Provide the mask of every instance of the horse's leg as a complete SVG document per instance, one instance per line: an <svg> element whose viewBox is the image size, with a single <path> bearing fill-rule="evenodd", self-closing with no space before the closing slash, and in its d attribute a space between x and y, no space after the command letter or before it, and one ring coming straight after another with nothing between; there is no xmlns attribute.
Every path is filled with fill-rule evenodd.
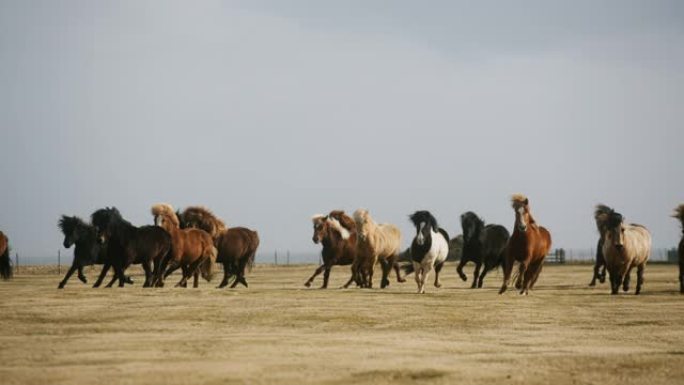
<svg viewBox="0 0 684 385"><path fill-rule="evenodd" d="M611 287L611 294L616 295L614 294L618 294L619 288L621 281L620 273L618 268L611 266L612 267L608 269Z"/></svg>
<svg viewBox="0 0 684 385"><path fill-rule="evenodd" d="M462 257L457 266L456 270L459 276L464 282L467 281L467 277L466 274L463 273L463 268L467 262L467 260L466 259Z"/></svg>
<svg viewBox="0 0 684 385"><path fill-rule="evenodd" d="M482 262L478 261L476 264L473 277L473 281L471 287L472 288L476 288L478 283L480 273L481 265L482 267Z"/></svg>
<svg viewBox="0 0 684 385"><path fill-rule="evenodd" d="M193 288L198 288L199 276L199 270L196 270L194 273L193 280L194 278L193 284Z"/></svg>
<svg viewBox="0 0 684 385"><path fill-rule="evenodd" d="M82 283L87 284L87 279L83 271L83 265L79 265L78 268L78 278Z"/></svg>
<svg viewBox="0 0 684 385"><path fill-rule="evenodd" d="M446 261L443 261L435 265L435 275L436 273L434 284L435 287L440 288L442 286L439 279L439 275L442 268L445 262Z"/></svg>
<svg viewBox="0 0 684 385"><path fill-rule="evenodd" d="M111 264L107 263L105 263L102 269L98 278L93 286L93 288L97 288L100 286L106 275L111 266Z"/></svg>
<svg viewBox="0 0 684 385"><path fill-rule="evenodd" d="M326 265L324 270L323 283L321 287L321 289L326 289L328 286L329 278L332 266L333 265Z"/></svg>
<svg viewBox="0 0 684 385"><path fill-rule="evenodd" d="M369 267L368 265L367 276L368 274L367 284L367 288L372 288L373 286L373 278L375 267L376 261L374 261Z"/></svg>
<svg viewBox="0 0 684 385"><path fill-rule="evenodd" d="M503 294L507 289L508 285L509 285L513 267L513 262L514 262L513 258L511 258L507 256L504 262L504 273L503 282L499 292L499 294Z"/></svg>
<svg viewBox="0 0 684 385"><path fill-rule="evenodd" d="M72 264L70 268L61 282L59 283L58 288L59 289L63 289L67 282L71 276L77 269L76 265L74 264Z"/></svg>
<svg viewBox="0 0 684 385"><path fill-rule="evenodd" d="M532 287L535 275L541 263L542 262L534 262L527 264L524 273L521 270L521 274L524 274L523 283L523 287L521 290L520 294L529 295L529 289Z"/></svg>
<svg viewBox="0 0 684 385"><path fill-rule="evenodd" d="M638 266L637 267L637 284L636 288L635 295L639 295L641 291L642 286L644 282L644 278L643 276L645 265L645 263L643 263Z"/></svg>
<svg viewBox="0 0 684 385"><path fill-rule="evenodd" d="M325 263L323 264L322 264L317 268L312 276L308 279L304 285L306 286L304 287L310 287L315 277L322 273L325 269L326 267Z"/></svg>
<svg viewBox="0 0 684 385"><path fill-rule="evenodd" d="M240 262L238 268L238 274L236 280L237 281L247 288L248 286L247 282L245 278L245 271L247 263L248 258L243 258Z"/></svg>
<svg viewBox="0 0 684 385"><path fill-rule="evenodd" d="M532 277L532 280L529 287L530 289L534 288L534 286L542 270L543 266L543 260L539 262L537 267L536 268Z"/></svg>
<svg viewBox="0 0 684 385"><path fill-rule="evenodd" d="M595 286L596 284L597 278L598 280L600 273L599 275L600 264L598 260L597 260L594 266L593 273L593 277L589 285L591 287Z"/></svg>
<svg viewBox="0 0 684 385"><path fill-rule="evenodd" d="M521 261L519 266L518 277L516 281L516 289L520 290L519 294L526 294L527 277L526 274L529 266L529 262L525 261Z"/></svg>
<svg viewBox="0 0 684 385"><path fill-rule="evenodd" d="M422 282L423 282L421 277L422 273L422 267L419 263L413 262L414 268L414 275L415 281L417 285L417 293L421 294L422 290Z"/></svg>
<svg viewBox="0 0 684 385"><path fill-rule="evenodd" d="M152 273L151 262L149 261L144 261L141 263L145 274L145 281L143 285L144 288L149 287L151 286L152 282ZM120 286L124 286L124 279L122 275L121 279L121 283Z"/></svg>
<svg viewBox="0 0 684 385"><path fill-rule="evenodd" d="M224 262L223 264L224 268L223 267L224 272L224 276L222 281L217 288L223 288L228 284L231 274L232 276L230 269L229 264Z"/></svg>
<svg viewBox="0 0 684 385"><path fill-rule="evenodd" d="M603 262L600 267L602 267L601 273L599 275L599 282L601 283L605 283L606 277L606 266L605 262Z"/></svg>
<svg viewBox="0 0 684 385"><path fill-rule="evenodd" d="M488 272L494 268L495 267L491 266L490 265L486 260L484 263L484 267L479 277L478 281L477 288L482 288L484 278Z"/></svg>
<svg viewBox="0 0 684 385"><path fill-rule="evenodd" d="M119 287L123 287L125 282L124 275L124 269L122 265L116 262L113 266L115 271L114 277L113 278L107 286L108 287L112 287L113 284L118 278L119 282Z"/></svg>
<svg viewBox="0 0 684 385"><path fill-rule="evenodd" d="M381 260L381 267L382 275L381 284L381 288L386 288L390 283L388 277L393 265L393 263L389 261L385 260Z"/></svg>
<svg viewBox="0 0 684 385"><path fill-rule="evenodd" d="M187 287L187 280L192 274L193 273L189 273L189 269L184 265L181 266L182 274L181 278L179 281L175 286L176 287Z"/></svg>
<svg viewBox="0 0 684 385"><path fill-rule="evenodd" d="M394 269L397 277L397 282L402 283L406 281L406 279L401 276L401 269L398 261L394 261L393 266Z"/></svg>
<svg viewBox="0 0 684 385"><path fill-rule="evenodd" d="M622 286L623 284L623 291L625 292L629 291L630 284L631 278L631 272L633 268L633 265L630 265L630 266L626 271L624 276Z"/></svg>

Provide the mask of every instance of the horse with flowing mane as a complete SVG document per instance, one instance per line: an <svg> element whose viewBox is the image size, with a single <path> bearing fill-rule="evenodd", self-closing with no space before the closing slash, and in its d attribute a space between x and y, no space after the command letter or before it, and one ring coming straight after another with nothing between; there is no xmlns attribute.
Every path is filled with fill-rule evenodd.
<svg viewBox="0 0 684 385"><path fill-rule="evenodd" d="M165 278L178 268L182 269L182 277L176 286L186 287L189 276L194 276L193 287L197 289L200 271L205 280L210 282L213 276L213 266L216 260L217 252L210 234L203 230L195 228L181 229L179 218L171 205L162 203L152 206L151 211L156 225L164 229L170 234L172 243L172 250L163 260L152 285L162 286Z"/></svg>
<svg viewBox="0 0 684 385"><path fill-rule="evenodd" d="M77 277L83 284L87 283L87 279L83 271L83 267L98 264L105 264L107 260L106 246L101 245L98 241L95 228L78 217L62 215L57 224L64 236L63 244L64 248L68 249L73 245L75 245L73 261L71 266L58 286L59 289L63 289L74 272L78 272ZM130 284L134 283L127 275L125 282ZM111 280L110 285L116 280L116 275Z"/></svg>
<svg viewBox="0 0 684 385"><path fill-rule="evenodd" d="M3 280L7 280L11 279L13 275L13 271L10 256L9 242L7 236L0 230L0 276Z"/></svg>
<svg viewBox="0 0 684 385"><path fill-rule="evenodd" d="M161 262L171 251L172 247L171 237L168 232L157 226L146 226L136 227L124 219L115 207L96 210L91 216L91 221L97 232L98 241L102 244L107 244L108 263L106 263L96 285L103 279L110 265L114 267L116 276L119 280L119 287L123 287L125 282L124 270L131 264L141 264L145 273L145 281L143 287L151 287L153 276L158 273ZM154 272L151 266L154 265Z"/></svg>
<svg viewBox="0 0 684 385"><path fill-rule="evenodd" d="M543 262L551 247L551 236L548 230L537 224L530 211L528 198L521 194L514 194L511 199L512 205L516 215L513 233L508 242L506 250L506 262L504 266L504 273L503 284L498 294L502 294L506 291L509 284L514 263L519 261L519 269L515 287L520 289L520 294L526 295L536 282L542 269Z"/></svg>
<svg viewBox="0 0 684 385"><path fill-rule="evenodd" d="M594 217L599 235L599 239L597 243L597 246L593 276L589 286L595 286L597 280L601 283L605 283L606 273L606 265L605 258L603 254L604 233L606 232L606 222L607 214L612 211L607 205L600 204L595 207Z"/></svg>
<svg viewBox="0 0 684 385"><path fill-rule="evenodd" d="M385 288L389 285L389 281L388 277L390 270L394 267L400 253L401 243L401 232L396 226L389 224L377 224L371 217L367 210L363 209L357 209L353 215L357 231L357 256L352 266L352 270L357 276L356 280L362 288L372 288L372 281L375 264L380 260L382 267L382 273L381 288Z"/></svg>
<svg viewBox="0 0 684 385"><path fill-rule="evenodd" d="M682 228L682 238L679 243L678 248L679 272L680 289L680 293L684 294L684 203L675 208L675 212L672 216L680 221Z"/></svg>
<svg viewBox="0 0 684 385"><path fill-rule="evenodd" d="M216 259L216 263L222 263L224 268L224 278L218 287L222 288L228 285L230 278L236 277L230 288L235 288L239 282L246 287L248 286L245 276L245 270L251 271L259 242L258 232L242 227L228 228L223 221L218 218L209 210L200 206L193 206L178 214L182 229L192 227L201 229L211 234L218 253Z"/></svg>
<svg viewBox="0 0 684 385"><path fill-rule="evenodd" d="M601 215L601 221L605 223L603 251L611 285L611 294L618 294L620 284L625 292L629 291L630 275L633 268L637 267L637 283L635 294L640 294L644 280L643 275L645 266L651 251L651 236L649 232L644 226L636 224L625 224L622 215L611 209Z"/></svg>
<svg viewBox="0 0 684 385"><path fill-rule="evenodd" d="M493 224L487 224L478 216L473 212L469 211L461 215L461 223L463 234L463 238L462 255L456 270L458 274L463 281L467 281L467 276L463 273L462 269L465 264L470 261L476 264L471 288L482 288L484 278L489 271L505 264L505 258L506 246L510 237L508 230L504 226ZM484 269L480 276L480 269L484 263Z"/></svg>
<svg viewBox="0 0 684 385"><path fill-rule="evenodd" d="M312 239L315 244L321 244L322 248L321 255L323 262L316 270L312 276L306 281L305 286L310 287L315 277L324 271L323 282L321 289L325 289L328 285L330 272L333 266L338 265L343 266L352 264L356 256L357 237L355 224L352 218L345 214L344 210L333 210L327 215L318 214L312 217L313 227L314 232Z"/></svg>
<svg viewBox="0 0 684 385"><path fill-rule="evenodd" d="M435 268L435 279L434 286L438 288L442 286L439 280L439 274L447 257L449 250L449 235L444 229L440 228L434 216L428 211L417 211L408 217L416 228L416 235L413 240L411 246L410 251L417 288L419 294L425 293L425 284L431 270Z"/></svg>

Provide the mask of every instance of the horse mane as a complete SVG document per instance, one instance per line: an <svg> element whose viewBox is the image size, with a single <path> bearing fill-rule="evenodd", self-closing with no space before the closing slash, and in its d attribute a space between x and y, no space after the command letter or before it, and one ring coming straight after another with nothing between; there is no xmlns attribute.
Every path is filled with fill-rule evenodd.
<svg viewBox="0 0 684 385"><path fill-rule="evenodd" d="M672 217L677 218L682 223L683 231L684 229L684 204L681 204L675 208Z"/></svg>
<svg viewBox="0 0 684 385"><path fill-rule="evenodd" d="M322 214L316 214L312 216L311 219L314 224L316 224L325 219L326 217L326 215Z"/></svg>
<svg viewBox="0 0 684 385"><path fill-rule="evenodd" d="M109 227L112 223L122 224L133 227L131 223L123 219L120 213L116 207L105 207L107 208L100 209L94 212L91 216L91 220L92 224L96 226L101 228L105 228Z"/></svg>
<svg viewBox="0 0 684 385"><path fill-rule="evenodd" d="M433 231L438 232L439 228L436 218L428 211L424 210L420 210L415 212L408 217L417 228L422 222L426 223L431 226ZM448 235L447 240L448 242Z"/></svg>
<svg viewBox="0 0 684 385"><path fill-rule="evenodd" d="M461 225L463 229L465 237L465 226L474 226L476 231L472 232L475 234L479 234L485 227L485 221L475 213L471 211L469 211L461 215Z"/></svg>
<svg viewBox="0 0 684 385"><path fill-rule="evenodd" d="M594 216L598 230L601 234L604 232L608 223L609 216L615 211L613 209L603 204L599 204L595 207Z"/></svg>
<svg viewBox="0 0 684 385"><path fill-rule="evenodd" d="M623 218L622 214L613 211L607 215L607 218L605 223L608 229L609 228L615 228L619 226L623 223Z"/></svg>
<svg viewBox="0 0 684 385"><path fill-rule="evenodd" d="M356 226L354 220L350 217L342 210L332 210L327 216L337 220L343 227L351 232L356 232Z"/></svg>
<svg viewBox="0 0 684 385"><path fill-rule="evenodd" d="M174 208L170 204L162 203L152 205L151 210L151 214L156 217L157 216L163 216L168 218L172 223L176 227L180 228L180 221L176 214Z"/></svg>
<svg viewBox="0 0 684 385"><path fill-rule="evenodd" d="M227 229L227 227L223 221L216 216L208 209L202 206L192 206L185 209L181 215L184 223L195 223L197 227L208 232L214 238Z"/></svg>
<svg viewBox="0 0 684 385"><path fill-rule="evenodd" d="M525 206L529 204L529 200L526 196L522 194L516 193L511 196L511 199L512 207L517 210L519 208Z"/></svg>
<svg viewBox="0 0 684 385"><path fill-rule="evenodd" d="M70 216L62 215L58 223L58 226L64 235L67 236L74 233L78 229L86 228L90 226L80 218L75 216Z"/></svg>

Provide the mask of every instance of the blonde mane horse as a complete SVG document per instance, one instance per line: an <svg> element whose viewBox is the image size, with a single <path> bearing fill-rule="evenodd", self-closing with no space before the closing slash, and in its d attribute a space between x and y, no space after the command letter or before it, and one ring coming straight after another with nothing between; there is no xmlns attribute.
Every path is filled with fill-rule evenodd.
<svg viewBox="0 0 684 385"><path fill-rule="evenodd" d="M630 275L633 268L637 267L637 284L635 294L640 294L644 279L643 275L645 266L651 251L651 236L649 232L644 226L636 224L625 224L622 215L612 209L602 214L602 218L597 218L597 223L599 219L605 226L603 252L610 278L611 286L611 294L617 294L621 284L624 292L629 291Z"/></svg>
<svg viewBox="0 0 684 385"><path fill-rule="evenodd" d="M679 270L680 290L681 293L684 294L684 204L680 204L676 209L672 216L680 221L682 225L683 235L678 247Z"/></svg>
<svg viewBox="0 0 684 385"><path fill-rule="evenodd" d="M401 241L401 232L396 226L389 224L378 224L372 219L367 210L363 209L357 209L353 215L357 230L357 255L352 267L352 274L356 274L357 280L361 287L372 288L372 282L375 264L380 261L382 265L382 276L381 287L384 288L389 284L388 276L400 253Z"/></svg>

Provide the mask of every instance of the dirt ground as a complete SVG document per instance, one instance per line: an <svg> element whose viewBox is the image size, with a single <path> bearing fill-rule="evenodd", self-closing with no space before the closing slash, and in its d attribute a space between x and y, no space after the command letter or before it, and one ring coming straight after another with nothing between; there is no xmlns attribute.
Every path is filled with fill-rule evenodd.
<svg viewBox="0 0 684 385"><path fill-rule="evenodd" d="M52 268L22 268L12 282L0 282L0 382L4 384L356 384L460 383L533 384L684 384L684 296L678 294L676 266L654 265L647 267L644 294L609 296L607 283L590 289L591 266L545 266L536 289L526 298L511 292L498 296L501 273L492 273L481 290L469 290L469 283L458 281L453 264L444 268L442 289L429 286L426 295L417 295L413 278L400 285L393 280L389 290L336 289L348 278L348 267L335 267L331 279L332 290L307 289L302 286L315 267L311 265L279 267L260 265L247 277L251 288L215 290L219 276L211 283L201 282L199 289L141 289L140 271L134 270L136 284L122 289L93 289L72 277L65 290L56 290L60 278ZM99 270L88 269L91 284Z"/></svg>

